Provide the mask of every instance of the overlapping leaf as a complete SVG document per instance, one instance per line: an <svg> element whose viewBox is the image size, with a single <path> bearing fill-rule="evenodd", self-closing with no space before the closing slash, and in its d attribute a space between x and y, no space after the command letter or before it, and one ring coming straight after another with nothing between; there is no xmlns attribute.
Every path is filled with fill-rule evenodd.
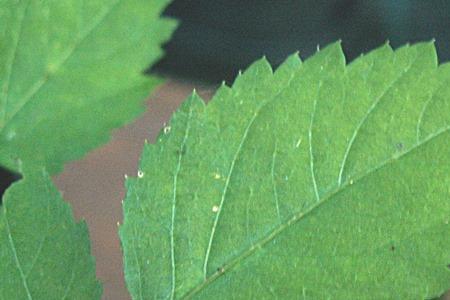
<svg viewBox="0 0 450 300"><path fill-rule="evenodd" d="M8 189L4 197L0 215L0 299L100 299L101 287L95 277L95 266L91 256L87 228L85 223L76 224L73 219L72 213L69 207L60 197L46 172L33 171L25 174L25 178Z"/></svg>
<svg viewBox="0 0 450 300"><path fill-rule="evenodd" d="M124 207L125 221L120 231L124 252L126 279L134 299L159 298L294 299L421 299L442 294L450 285L450 201L450 133L450 64L438 66L433 44L425 43L393 50L387 44L347 65L339 44L332 45L302 63L297 56L291 56L274 74L265 59L255 62L231 87L222 86L208 106L195 94L180 108L155 145L146 145L141 159L139 177L127 179L127 194Z"/></svg>
<svg viewBox="0 0 450 300"><path fill-rule="evenodd" d="M52 173L61 169L64 162L80 157L88 151L106 141L112 129L120 126L129 121L142 111L142 102L159 80L143 76L142 71L161 56L160 46L169 36L175 24L172 20L162 19L158 16L168 0L141 0L51 1L29 0L17 1L1 0L0 8L0 164L17 171L19 161L37 166L45 166Z"/></svg>

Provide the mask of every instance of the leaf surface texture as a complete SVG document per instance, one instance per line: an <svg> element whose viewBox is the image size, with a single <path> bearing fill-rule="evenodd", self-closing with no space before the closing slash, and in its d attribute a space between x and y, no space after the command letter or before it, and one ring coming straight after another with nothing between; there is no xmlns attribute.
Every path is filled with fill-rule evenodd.
<svg viewBox="0 0 450 300"><path fill-rule="evenodd" d="M291 56L274 73L265 59L256 62L229 87L223 85L208 105L194 93L175 114L156 142L145 146L141 159L139 177L127 179L127 193L124 205L125 220L120 232L124 252L126 280L133 299L213 299L422 299L440 295L450 286L450 227L449 223L450 209L450 138L450 64L438 65L434 45L427 42L394 50L387 44L347 64L339 43L327 47L304 62L296 55Z"/></svg>

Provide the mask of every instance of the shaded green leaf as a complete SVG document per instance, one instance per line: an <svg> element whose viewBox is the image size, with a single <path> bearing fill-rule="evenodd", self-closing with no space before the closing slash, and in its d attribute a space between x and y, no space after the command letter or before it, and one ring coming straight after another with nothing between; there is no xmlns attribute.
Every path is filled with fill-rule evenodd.
<svg viewBox="0 0 450 300"><path fill-rule="evenodd" d="M21 1L1 0L0 5L0 100L0 164L17 171L19 162L47 167L50 173L60 170L64 162L79 158L89 150L105 142L108 138L112 129L121 126L135 117L143 110L142 102L159 80L142 74L143 70L163 55L160 46L170 36L175 24L172 20L158 18L161 11L169 0L57 1L25 0Z"/></svg>
<svg viewBox="0 0 450 300"><path fill-rule="evenodd" d="M4 195L0 218L0 299L100 299L101 293L101 286L97 281L95 275L95 265L91 255L87 227L85 223L75 223L69 206L64 202L52 183L47 172L25 173L24 179L10 187Z"/></svg>
<svg viewBox="0 0 450 300"><path fill-rule="evenodd" d="M140 177L127 179L127 194L124 204L125 220L120 232L124 253L126 281L133 298L274 299L422 299L440 295L450 287L450 201L450 132L450 64L438 66L433 44L425 43L393 50L387 44L347 65L339 43L332 45L302 63L296 55L291 56L274 74L265 59L258 61L236 80L232 88L222 85L208 106L194 93L175 114L155 145L145 145L140 164Z"/></svg>

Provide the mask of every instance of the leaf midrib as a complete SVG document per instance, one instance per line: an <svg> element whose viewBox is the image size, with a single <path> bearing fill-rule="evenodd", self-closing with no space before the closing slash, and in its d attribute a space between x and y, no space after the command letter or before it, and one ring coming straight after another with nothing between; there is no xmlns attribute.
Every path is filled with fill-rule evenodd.
<svg viewBox="0 0 450 300"><path fill-rule="evenodd" d="M355 176L352 182L348 181L338 187L322 198L322 200L318 202L307 210L296 214L290 219L275 229L268 235L260 240L249 248L222 266L220 271L216 272L192 290L182 297L182 299L191 299L197 294L221 276L234 267L241 261L245 259L274 239L292 225L305 218L319 207L328 202L328 200L345 190L345 188L351 185L354 186L373 173L391 165L392 164L407 156L415 150L419 148L423 147L433 140L446 133L450 128L450 126L447 126L425 139L413 146L408 150L398 156L394 156L382 162L381 164L358 176Z"/></svg>

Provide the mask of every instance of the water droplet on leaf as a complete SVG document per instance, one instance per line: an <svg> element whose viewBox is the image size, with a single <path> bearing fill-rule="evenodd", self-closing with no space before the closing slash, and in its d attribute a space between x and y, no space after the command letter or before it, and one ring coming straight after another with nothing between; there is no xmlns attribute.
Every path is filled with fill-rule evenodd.
<svg viewBox="0 0 450 300"><path fill-rule="evenodd" d="M170 132L171 128L171 126L165 126L163 130L164 132L164 134L168 134Z"/></svg>

